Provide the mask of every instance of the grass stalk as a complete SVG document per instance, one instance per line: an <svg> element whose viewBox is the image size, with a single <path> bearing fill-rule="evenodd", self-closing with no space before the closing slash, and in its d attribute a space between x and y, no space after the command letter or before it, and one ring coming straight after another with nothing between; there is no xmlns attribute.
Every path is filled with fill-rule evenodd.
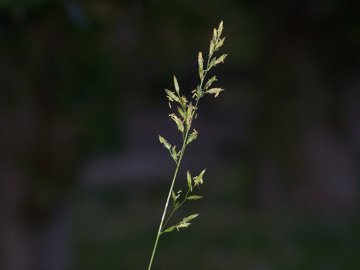
<svg viewBox="0 0 360 270"><path fill-rule="evenodd" d="M202 197L193 193L195 187L199 187L203 182L203 177L205 169L198 175L193 178L188 170L187 175L187 192L182 197L181 190L175 192L175 184L184 154L187 147L191 142L197 139L198 133L194 128L190 134L193 120L197 117L198 105L200 100L204 95L209 94L217 97L224 89L216 87L211 88L211 85L217 80L216 75L209 79L204 86L205 80L209 71L218 64L223 63L227 55L224 54L217 58L212 55L224 44L225 38L221 38L223 27L223 22L221 22L218 28L213 30L213 37L210 43L208 57L206 62L206 66L204 69L204 60L201 51L198 55L198 69L200 81L197 87L192 92L192 98L189 102L186 97L180 94L180 89L179 84L175 76L173 77L175 91L165 89L169 103L169 108L174 102L177 107L177 111L169 115L176 125L182 136L182 145L179 151L176 150L176 145L172 145L163 137L159 136L160 143L169 151L170 155L175 162L176 166L168 193L158 229L147 270L151 270L158 246L161 235L170 232L186 228L192 224L189 222L196 218L199 214L193 214L184 218L176 224L166 228L167 224L171 219L173 215L184 203L188 201L201 199ZM167 215L170 201L171 198L173 201L173 208L169 215ZM181 197L181 200L177 200Z"/></svg>

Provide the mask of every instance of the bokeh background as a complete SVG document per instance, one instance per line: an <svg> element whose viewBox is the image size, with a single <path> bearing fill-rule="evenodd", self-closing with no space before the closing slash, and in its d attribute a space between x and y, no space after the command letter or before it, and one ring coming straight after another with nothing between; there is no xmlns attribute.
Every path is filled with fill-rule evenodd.
<svg viewBox="0 0 360 270"><path fill-rule="evenodd" d="M359 165L360 137L360 12L351 1L338 0L320 1L238 1L140 0L136 1L36 0L1 0L0 8L0 270L81 270L146 269L174 165L158 142L157 135L161 134L174 141L178 132L167 116L169 110L163 89L172 86L172 75L176 74L185 93L189 93L197 82L196 56L199 50L207 51L212 29L224 19L226 40L224 51L230 54L225 64L216 69L219 85L227 89L219 99L204 99L195 127L200 131L199 140L188 151L183 169L189 168L195 173L207 167L205 183L201 190L204 199L187 206L181 214L200 212L200 217L189 230L167 235L160 242L154 269L184 269L311 270L360 269ZM178 188L185 182L183 173Z"/></svg>

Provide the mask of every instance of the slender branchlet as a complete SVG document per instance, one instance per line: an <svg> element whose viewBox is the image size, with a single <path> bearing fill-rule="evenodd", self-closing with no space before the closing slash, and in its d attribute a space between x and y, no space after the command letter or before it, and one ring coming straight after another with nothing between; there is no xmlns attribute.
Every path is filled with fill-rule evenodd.
<svg viewBox="0 0 360 270"><path fill-rule="evenodd" d="M200 172L197 176L192 176L188 170L186 176L187 187L185 193L181 190L175 191L175 184L181 163L188 145L197 139L199 133L192 128L193 120L197 117L199 100L207 94L216 97L225 89L218 87L213 87L213 83L218 80L215 75L208 79L208 74L210 70L224 61L228 54L223 54L218 57L214 56L223 45L225 40L222 36L223 26L223 21L219 26L213 30L213 35L210 43L207 60L204 60L202 52L198 52L198 67L199 83L192 92L192 96L189 100L181 93L179 84L177 78L173 77L174 90L165 90L167 98L169 102L169 107L174 110L169 116L174 122L181 135L182 140L181 147L171 144L164 137L159 136L160 143L168 150L171 157L175 163L175 169L161 219L150 260L147 270L151 269L158 244L160 238L163 234L183 229L189 227L191 223L199 214L195 213L188 216L177 222L173 225L169 225L171 219L176 211L185 203L189 201L202 199L196 192L203 183L203 177L205 173L205 169ZM171 210L169 210L169 204L171 200Z"/></svg>

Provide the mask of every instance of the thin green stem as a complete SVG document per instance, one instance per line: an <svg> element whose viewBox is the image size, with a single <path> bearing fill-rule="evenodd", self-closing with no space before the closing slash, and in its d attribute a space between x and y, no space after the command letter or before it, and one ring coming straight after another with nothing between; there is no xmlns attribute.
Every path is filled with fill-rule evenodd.
<svg viewBox="0 0 360 270"><path fill-rule="evenodd" d="M182 202L176 206L174 206L173 210L171 212L164 223L163 227L166 227L167 223L168 223L172 216L176 211L178 209L184 204L187 199L188 195L190 191L191 190L188 190Z"/></svg>
<svg viewBox="0 0 360 270"><path fill-rule="evenodd" d="M179 166L179 162L176 167L176 169L174 173L171 185L167 198L165 206L163 212L160 224L158 230L155 242L152 253L148 268L148 270L150 270L152 266L153 261L156 251L158 243L162 230L165 217L167 211L168 205L171 195L174 185L178 172Z"/></svg>
<svg viewBox="0 0 360 270"><path fill-rule="evenodd" d="M152 265L155 255L157 248L158 242L163 229L164 220L167 212L168 205L170 200L171 194L173 190L176 179L180 166L186 147L187 138L188 138L189 129L188 128L184 137L183 143L180 156L177 163L176 162L176 167L171 184L167 198L160 223L157 234L152 253L149 264L148 269L149 270L151 270Z"/></svg>

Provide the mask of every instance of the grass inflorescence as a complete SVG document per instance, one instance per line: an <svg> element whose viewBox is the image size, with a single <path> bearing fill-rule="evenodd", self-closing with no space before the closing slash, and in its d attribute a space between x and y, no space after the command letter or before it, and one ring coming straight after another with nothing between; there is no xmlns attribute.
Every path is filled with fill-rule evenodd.
<svg viewBox="0 0 360 270"><path fill-rule="evenodd" d="M178 146L170 143L167 139L159 135L159 141L169 153L170 156L175 163L175 169L162 215L148 267L148 270L151 270L160 237L164 234L183 229L189 227L194 219L198 217L199 213L194 213L171 225L169 225L174 214L184 203L195 200L199 200L203 197L197 194L198 189L204 182L203 178L205 173L205 168L198 175L194 176L188 171L186 175L187 189L184 193L182 190L175 191L175 184L181 163L188 145L195 141L198 136L198 131L191 126L198 115L198 107L200 99L207 95L213 95L216 99L224 89L220 87L214 87L213 85L217 80L216 74L208 79L208 74L211 69L224 62L228 54L223 54L219 56L215 56L224 43L225 39L222 35L223 27L223 21L219 26L213 30L213 35L210 43L207 60L205 62L202 52L199 52L197 60L198 64L198 69L199 83L192 92L192 96L188 99L181 93L179 83L175 75L173 78L173 90L165 89L166 96L169 102L169 107L174 111L168 116L172 119L181 135L182 140L180 150ZM171 200L172 202L171 210L169 211L169 206Z"/></svg>

